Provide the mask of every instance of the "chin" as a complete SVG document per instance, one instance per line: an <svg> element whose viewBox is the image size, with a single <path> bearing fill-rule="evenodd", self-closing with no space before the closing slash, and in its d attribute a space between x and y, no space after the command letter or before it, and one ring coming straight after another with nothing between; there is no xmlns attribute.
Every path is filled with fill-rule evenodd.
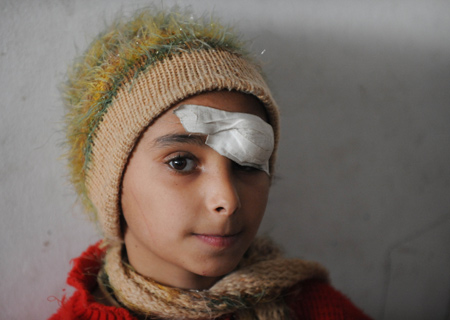
<svg viewBox="0 0 450 320"><path fill-rule="evenodd" d="M198 275L206 277L222 277L232 272L237 266L241 259L233 259L233 261L217 261L207 265L202 265L198 274L197 272Z"/></svg>

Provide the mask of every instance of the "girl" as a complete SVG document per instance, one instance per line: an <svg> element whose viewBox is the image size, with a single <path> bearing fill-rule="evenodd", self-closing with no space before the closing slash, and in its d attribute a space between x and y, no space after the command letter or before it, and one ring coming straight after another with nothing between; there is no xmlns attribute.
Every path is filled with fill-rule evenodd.
<svg viewBox="0 0 450 320"><path fill-rule="evenodd" d="M63 299L59 311L50 319L368 319L350 301L328 284L327 271L315 262L282 258L277 248L267 239L255 239L266 206L274 165L279 134L278 108L257 64L250 58L234 33L214 20L196 19L188 12L167 12L146 9L139 12L128 22L117 21L94 41L81 59L75 63L66 86L68 159L73 183L86 208L99 221L105 240L92 246L75 261L67 282L77 289L72 297Z"/></svg>

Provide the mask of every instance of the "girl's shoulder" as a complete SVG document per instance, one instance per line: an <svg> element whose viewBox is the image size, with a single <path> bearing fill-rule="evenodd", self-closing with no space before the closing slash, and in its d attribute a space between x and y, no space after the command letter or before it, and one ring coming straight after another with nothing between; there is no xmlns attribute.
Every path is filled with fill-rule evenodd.
<svg viewBox="0 0 450 320"><path fill-rule="evenodd" d="M124 308L113 306L109 306L99 302L101 296L99 293L97 280L98 274L101 269L105 253L105 249L101 241L89 247L80 257L71 260L73 266L68 276L67 283L76 289L75 293L70 298L63 296L59 302L60 306L58 310L49 320L57 320L62 319L66 320L73 319L93 319L116 320L120 319L125 320L138 320L133 316Z"/></svg>
<svg viewBox="0 0 450 320"><path fill-rule="evenodd" d="M327 281L311 279L311 280L302 281L292 288L286 298L287 303L294 313L300 319L319 319L323 320L330 319L336 320L340 319L353 320L370 320L368 316L352 303L350 299L330 285Z"/></svg>

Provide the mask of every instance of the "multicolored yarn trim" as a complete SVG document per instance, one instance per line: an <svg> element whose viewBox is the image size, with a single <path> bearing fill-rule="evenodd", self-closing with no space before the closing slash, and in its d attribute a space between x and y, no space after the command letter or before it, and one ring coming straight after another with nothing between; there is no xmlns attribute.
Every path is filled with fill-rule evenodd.
<svg viewBox="0 0 450 320"><path fill-rule="evenodd" d="M232 32L232 28L221 25L218 20L213 17L195 17L189 9L183 10L176 8L166 11L154 7L141 10L135 16L127 22L122 18L117 19L107 30L94 40L88 49L75 63L69 73L63 92L65 104L68 109L65 120L67 128L66 141L69 147L68 156L71 180L85 207L96 218L95 209L88 197L85 182L95 138L96 130L120 88L126 85L131 87L137 76L148 69L157 62L167 59L176 54L197 50L212 49L224 50L241 55L247 55L238 36Z"/></svg>

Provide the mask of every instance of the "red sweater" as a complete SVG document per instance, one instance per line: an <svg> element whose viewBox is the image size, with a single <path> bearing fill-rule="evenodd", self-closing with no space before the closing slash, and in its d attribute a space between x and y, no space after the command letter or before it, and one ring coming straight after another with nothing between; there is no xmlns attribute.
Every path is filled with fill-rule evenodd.
<svg viewBox="0 0 450 320"><path fill-rule="evenodd" d="M96 289L97 283L97 275L102 265L102 261L105 251L99 248L98 243L88 248L80 257L73 260L74 265L67 279L67 283L76 288L76 292L69 299L64 296L60 302L60 309L49 320L89 319L94 320L137 320L127 309L110 306L105 306L95 301L91 293ZM302 289L292 291L297 293L288 298L288 304L299 319L308 319L326 320L331 319L364 320L370 318L352 304L352 302L342 294L327 283L315 280L309 280L297 284ZM232 319L232 317L220 318L224 320Z"/></svg>

